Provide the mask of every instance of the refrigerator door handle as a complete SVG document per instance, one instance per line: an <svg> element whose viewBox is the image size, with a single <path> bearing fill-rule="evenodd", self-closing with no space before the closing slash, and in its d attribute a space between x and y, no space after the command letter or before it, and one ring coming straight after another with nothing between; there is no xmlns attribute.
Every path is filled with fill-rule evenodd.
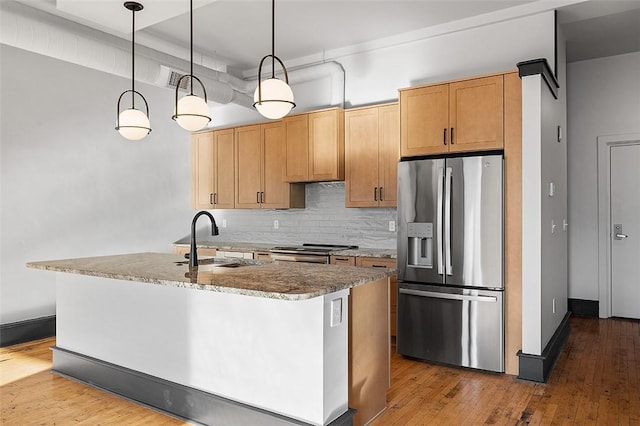
<svg viewBox="0 0 640 426"><path fill-rule="evenodd" d="M441 275L444 274L444 267L443 258L444 254L443 249L443 236L442 227L440 223L436 228L436 239L437 245L436 249L437 251L436 255L438 260L437 272ZM443 202L444 176L444 168L440 168L438 173L437 198L437 211L436 213L438 220L442 220L443 210Z"/></svg>
<svg viewBox="0 0 640 426"><path fill-rule="evenodd" d="M444 235L445 254L445 271L447 275L452 275L451 240L451 202L452 180L452 168L447 166L446 171L445 183L444 220L444 230L445 236Z"/></svg>
<svg viewBox="0 0 640 426"><path fill-rule="evenodd" d="M442 299L458 300L465 301L492 302L497 302L497 297L491 296L483 296L465 295L445 293L426 291L417 290L401 288L399 290L400 294L415 295L413 296L428 297Z"/></svg>

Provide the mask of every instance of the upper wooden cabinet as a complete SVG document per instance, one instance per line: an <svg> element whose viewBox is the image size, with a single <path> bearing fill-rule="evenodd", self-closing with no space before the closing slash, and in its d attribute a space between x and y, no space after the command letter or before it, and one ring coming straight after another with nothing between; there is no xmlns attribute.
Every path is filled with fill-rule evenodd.
<svg viewBox="0 0 640 426"><path fill-rule="evenodd" d="M304 207L304 186L290 185L283 181L284 133L284 124L280 121L270 123L239 127L235 129L235 170L236 182L235 189L236 199L235 208L281 208Z"/></svg>
<svg viewBox="0 0 640 426"><path fill-rule="evenodd" d="M344 110L337 108L291 116L284 118L286 146L285 153L284 180L288 182L310 182L344 180Z"/></svg>
<svg viewBox="0 0 640 426"><path fill-rule="evenodd" d="M225 130L211 131L193 134L191 138L192 152L192 190L191 205L193 209L228 209L234 207L234 129L226 129Z"/></svg>
<svg viewBox="0 0 640 426"><path fill-rule="evenodd" d="M397 104L354 109L345 111L345 145L346 157L345 186L345 207L395 207L397 203L397 166L400 156L400 121L399 108Z"/></svg>
<svg viewBox="0 0 640 426"><path fill-rule="evenodd" d="M503 75L490 76L448 83L400 90L401 142L401 156L405 157L455 152L501 149L504 144L504 117L503 97L504 88Z"/></svg>

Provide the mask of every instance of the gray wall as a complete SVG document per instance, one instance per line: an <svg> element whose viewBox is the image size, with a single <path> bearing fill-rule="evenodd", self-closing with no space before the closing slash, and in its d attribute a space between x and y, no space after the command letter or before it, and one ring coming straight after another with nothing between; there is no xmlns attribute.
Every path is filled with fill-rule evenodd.
<svg viewBox="0 0 640 426"><path fill-rule="evenodd" d="M3 324L55 313L55 274L25 268L26 261L144 251L170 251L170 242L188 230L192 212L189 208L190 158L189 136L170 119L172 93L168 90L142 85L138 88L149 101L153 132L145 140L134 142L123 139L115 130L116 101L121 91L129 88L130 82L125 79L1 45L2 120L0 153L1 169L1 225L0 320Z"/></svg>
<svg viewBox="0 0 640 426"><path fill-rule="evenodd" d="M597 140L599 136L636 133L640 132L640 52L573 63L568 65L568 127L569 195L569 298L599 300L598 279L598 205Z"/></svg>

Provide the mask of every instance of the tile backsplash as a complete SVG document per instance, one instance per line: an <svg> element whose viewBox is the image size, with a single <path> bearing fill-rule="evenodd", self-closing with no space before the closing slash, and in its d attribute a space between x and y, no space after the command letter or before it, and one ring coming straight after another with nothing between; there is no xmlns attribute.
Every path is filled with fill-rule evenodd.
<svg viewBox="0 0 640 426"><path fill-rule="evenodd" d="M396 221L396 208L345 208L345 188L343 182L306 184L306 208L285 210L211 210L219 227L220 235L216 237L206 236L207 230L203 227L198 230L198 240L215 239L219 241L231 241L300 244L304 243L347 244L368 248L396 249L396 233L389 230L389 221ZM274 229L274 220L278 221L279 229ZM204 226L204 220L198 224ZM227 226L223 227L224 220Z"/></svg>

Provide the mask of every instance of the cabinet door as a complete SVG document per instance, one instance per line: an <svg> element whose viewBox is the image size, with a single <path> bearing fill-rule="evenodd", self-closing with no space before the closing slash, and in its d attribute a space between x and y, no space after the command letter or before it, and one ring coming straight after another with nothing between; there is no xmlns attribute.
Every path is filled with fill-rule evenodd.
<svg viewBox="0 0 640 426"><path fill-rule="evenodd" d="M397 278L395 275L390 278L389 296L390 306L390 336L396 336L397 310ZM396 269L396 259L359 257L356 262L356 266L371 268L379 268Z"/></svg>
<svg viewBox="0 0 640 426"><path fill-rule="evenodd" d="M308 114L309 136L309 181L323 181L344 180L344 110L336 109L334 110L322 111Z"/></svg>
<svg viewBox="0 0 640 426"><path fill-rule="evenodd" d="M309 180L309 140L308 117L306 113L301 115L287 117L283 120L285 136L285 161L284 180L287 182L305 182Z"/></svg>
<svg viewBox="0 0 640 426"><path fill-rule="evenodd" d="M449 84L432 86L400 91L401 135L401 157L406 157L442 153L448 152L447 134L449 125Z"/></svg>
<svg viewBox="0 0 640 426"><path fill-rule="evenodd" d="M503 145L503 75L495 76L464 81L450 84L450 142L449 151L456 152L495 149L501 149Z"/></svg>
<svg viewBox="0 0 640 426"><path fill-rule="evenodd" d="M379 132L378 117L378 108L373 108L345 111L345 207L378 207L378 166L379 162L378 147Z"/></svg>
<svg viewBox="0 0 640 426"><path fill-rule="evenodd" d="M400 156L400 117L398 105L381 106L378 110L378 148L379 152L378 157L379 164L378 169L378 195L380 207L397 207L397 167Z"/></svg>
<svg viewBox="0 0 640 426"><path fill-rule="evenodd" d="M236 208L260 208L261 176L261 130L260 125L240 127L235 129L235 155L236 165L235 176Z"/></svg>
<svg viewBox="0 0 640 426"><path fill-rule="evenodd" d="M192 164L191 171L191 207L194 209L213 209L214 178L214 140L212 132L204 132L191 135Z"/></svg>
<svg viewBox="0 0 640 426"><path fill-rule="evenodd" d="M235 167L234 156L234 129L227 129L213 132L214 146L214 162L215 166L213 171L214 179L214 194L213 196L214 208L219 209L230 209L234 208L235 186L234 182L235 178L234 167Z"/></svg>
<svg viewBox="0 0 640 426"><path fill-rule="evenodd" d="M285 208L289 207L288 203L289 197L289 184L283 181L284 151L284 126L282 121L262 125L262 173L261 208Z"/></svg>

